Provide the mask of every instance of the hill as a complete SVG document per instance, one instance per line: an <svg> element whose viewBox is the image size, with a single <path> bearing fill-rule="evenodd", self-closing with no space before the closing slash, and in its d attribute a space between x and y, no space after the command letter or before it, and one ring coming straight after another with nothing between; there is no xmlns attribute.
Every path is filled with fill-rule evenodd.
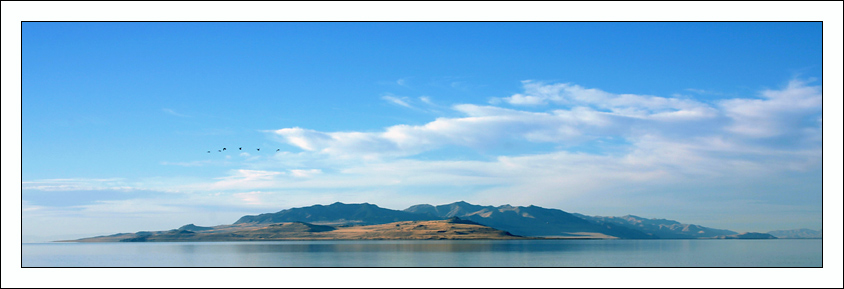
<svg viewBox="0 0 844 289"><path fill-rule="evenodd" d="M253 226L237 226L207 230L196 232L185 230L176 230L153 232L144 232L120 234L76 240L78 242L163 242L186 241L268 241L291 240L413 240L434 239L438 240L485 239L527 239L504 231L495 229L469 221L456 218L446 220L424 221L406 221L375 225L359 226L347 226L337 227L313 224L302 222L293 222L257 225Z"/></svg>

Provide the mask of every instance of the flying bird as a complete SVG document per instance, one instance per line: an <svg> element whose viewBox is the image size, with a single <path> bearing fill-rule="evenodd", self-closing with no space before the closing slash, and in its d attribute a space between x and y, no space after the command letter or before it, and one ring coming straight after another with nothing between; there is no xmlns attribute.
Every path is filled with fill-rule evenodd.
<svg viewBox="0 0 844 289"><path fill-rule="evenodd" d="M242 147L239 147L239 150L242 150Z"/></svg>
<svg viewBox="0 0 844 289"><path fill-rule="evenodd" d="M277 152L281 150L279 149L276 150Z"/></svg>
<svg viewBox="0 0 844 289"><path fill-rule="evenodd" d="M227 148L223 148L222 151L225 151L226 149Z"/></svg>
<svg viewBox="0 0 844 289"><path fill-rule="evenodd" d="M260 151L260 148L258 148L257 151Z"/></svg>

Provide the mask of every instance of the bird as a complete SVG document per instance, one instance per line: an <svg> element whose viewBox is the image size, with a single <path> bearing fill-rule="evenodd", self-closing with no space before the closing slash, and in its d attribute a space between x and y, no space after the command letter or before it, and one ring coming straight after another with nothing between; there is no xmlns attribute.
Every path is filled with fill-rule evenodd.
<svg viewBox="0 0 844 289"><path fill-rule="evenodd" d="M223 148L222 151L225 151L226 149L227 148Z"/></svg>
<svg viewBox="0 0 844 289"><path fill-rule="evenodd" d="M258 148L257 151L260 151L260 148Z"/></svg>
<svg viewBox="0 0 844 289"><path fill-rule="evenodd" d="M210 149L209 151L206 152L209 153L210 153Z"/></svg>
<svg viewBox="0 0 844 289"><path fill-rule="evenodd" d="M242 147L239 147L239 150L242 150Z"/></svg>
<svg viewBox="0 0 844 289"><path fill-rule="evenodd" d="M218 150L218 152L221 152L221 150Z"/></svg>
<svg viewBox="0 0 844 289"><path fill-rule="evenodd" d="M276 150L277 152L281 150L279 149Z"/></svg>

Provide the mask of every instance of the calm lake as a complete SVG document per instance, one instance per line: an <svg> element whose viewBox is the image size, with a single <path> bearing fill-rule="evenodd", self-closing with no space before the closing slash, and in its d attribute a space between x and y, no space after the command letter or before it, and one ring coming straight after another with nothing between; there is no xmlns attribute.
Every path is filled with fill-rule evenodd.
<svg viewBox="0 0 844 289"><path fill-rule="evenodd" d="M281 241L259 242L185 242L163 243L42 243L22 244L22 267L29 267L822 267L822 241L818 239L780 239L774 240L488 240L366 241Z"/></svg>

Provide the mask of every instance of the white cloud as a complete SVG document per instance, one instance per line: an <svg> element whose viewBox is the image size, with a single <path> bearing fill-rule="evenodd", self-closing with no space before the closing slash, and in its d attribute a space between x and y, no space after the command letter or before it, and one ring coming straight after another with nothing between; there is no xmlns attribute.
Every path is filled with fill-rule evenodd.
<svg viewBox="0 0 844 289"><path fill-rule="evenodd" d="M516 105L542 105L547 104L547 98L542 97L538 96L526 95L519 94L515 94L510 97L504 99L509 103Z"/></svg>
<svg viewBox="0 0 844 289"><path fill-rule="evenodd" d="M616 94L593 88L585 88L578 85L567 83L549 84L533 81L522 81L525 93L520 93L498 99L514 105L545 105L549 103L576 107L581 106L589 107L600 110L608 110L615 115L639 118L651 118L659 120L682 120L707 118L716 116L715 109L703 103L688 99L629 94Z"/></svg>
<svg viewBox="0 0 844 289"><path fill-rule="evenodd" d="M291 175L291 176L303 178L313 177L314 175L321 174L323 170L317 169L310 169L306 170L302 169L292 169L291 171L290 169Z"/></svg>
<svg viewBox="0 0 844 289"><path fill-rule="evenodd" d="M723 101L719 104L725 114L733 120L732 124L726 129L737 134L758 138L773 137L795 132L800 129L805 118L820 113L822 109L822 92L820 86L808 86L805 81L797 80L791 80L783 90L765 90L760 93L763 99L732 99Z"/></svg>
<svg viewBox="0 0 844 289"><path fill-rule="evenodd" d="M685 139L714 136L725 136L731 133L760 137L800 131L807 135L820 135L819 125L808 128L800 124L800 119L820 111L820 87L806 87L803 82L792 81L785 90L766 90L761 93L767 99L735 99L723 101L716 108L691 99L669 98L628 94L614 94L570 84L549 84L525 81L525 93L543 101L566 104L571 108L538 112L470 104L453 105L451 109L464 115L463 117L442 117L423 125L393 125L380 132L323 132L295 127L273 131L281 140L304 150L341 158L376 159L386 157L406 157L448 146L459 146L481 149L498 147L503 143L521 142L550 143L566 146L571 146L608 138L632 140L644 135L662 135ZM724 131L724 122L732 122ZM525 99L520 97L504 99Z"/></svg>
<svg viewBox="0 0 844 289"><path fill-rule="evenodd" d="M298 127L286 128L274 131L275 133L284 138L284 140L290 144L308 151L317 151L322 149L328 145L332 140L332 137L328 134L312 130L303 129Z"/></svg>
<svg viewBox="0 0 844 289"><path fill-rule="evenodd" d="M383 98L382 99L386 100L394 104L409 108L413 108L411 105L406 102L407 98L406 97L400 98L392 96L386 95L381 97Z"/></svg>
<svg viewBox="0 0 844 289"><path fill-rule="evenodd" d="M528 112L488 106L464 105L453 106L454 110L468 115L460 118L439 118L424 125L397 125L386 128L383 132L322 132L299 128L287 128L273 131L283 141L307 151L317 152L342 157L357 157L368 158L406 156L420 153L448 145L466 146L475 148L494 147L500 141L510 139L516 140L521 139L539 142L561 142L577 140L584 138L583 129L598 129L609 126L612 121L603 113L580 107L570 110L558 110L551 112ZM590 136L596 132L589 132Z"/></svg>

